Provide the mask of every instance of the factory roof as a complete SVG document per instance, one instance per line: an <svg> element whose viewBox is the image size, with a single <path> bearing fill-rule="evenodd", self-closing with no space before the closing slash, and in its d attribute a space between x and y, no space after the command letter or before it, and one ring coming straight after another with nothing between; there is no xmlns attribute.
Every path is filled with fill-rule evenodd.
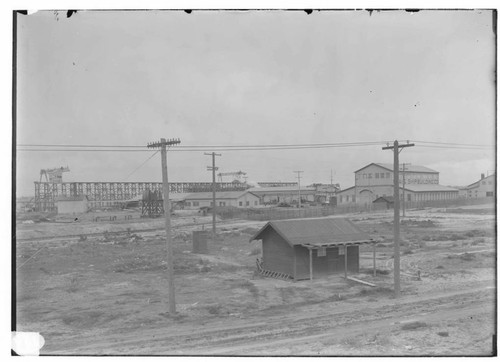
<svg viewBox="0 0 500 362"><path fill-rule="evenodd" d="M299 191L299 187L297 186L286 186L282 187L257 187L251 188L248 190L249 192L262 193L285 192L293 192L295 193ZM302 192L307 191L312 191L312 192L316 191L316 188L312 187L300 187L300 191Z"/></svg>
<svg viewBox="0 0 500 362"><path fill-rule="evenodd" d="M446 186L435 184L412 184L408 185L407 183L404 188L405 190L413 192L458 192L458 189L453 188Z"/></svg>
<svg viewBox="0 0 500 362"><path fill-rule="evenodd" d="M253 194L255 197L256 195L246 190L244 191L228 191L216 192L216 197L218 200L223 199L236 199L248 193ZM203 200L205 199L210 200L214 197L212 192L195 192L197 193L192 193L188 194L185 198L185 200Z"/></svg>
<svg viewBox="0 0 500 362"><path fill-rule="evenodd" d="M407 165L405 166L405 170L406 172L427 173L438 173L438 171L436 171L427 167L418 165ZM375 165L383 168L389 171L393 171L393 164L389 163L371 163L367 165L353 172L355 172L355 173L360 171L370 166ZM402 165L400 165L400 172L402 168Z"/></svg>

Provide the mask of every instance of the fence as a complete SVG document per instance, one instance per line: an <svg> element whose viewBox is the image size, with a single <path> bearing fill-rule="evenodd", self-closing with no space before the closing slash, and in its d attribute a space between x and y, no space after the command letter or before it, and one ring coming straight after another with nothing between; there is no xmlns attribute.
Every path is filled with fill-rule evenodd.
<svg viewBox="0 0 500 362"><path fill-rule="evenodd" d="M372 204L365 205L351 205L332 207L314 207L300 209L284 208L239 209L237 208L217 208L217 214L223 219L231 219L236 218L259 221L304 218L322 217L332 215L337 215L355 213L374 212L392 212L392 207L390 211L384 206ZM438 207L443 208L476 205L494 205L495 198L483 198L473 199L461 198L459 199L423 201L421 202L406 202L405 205L406 210L428 207Z"/></svg>

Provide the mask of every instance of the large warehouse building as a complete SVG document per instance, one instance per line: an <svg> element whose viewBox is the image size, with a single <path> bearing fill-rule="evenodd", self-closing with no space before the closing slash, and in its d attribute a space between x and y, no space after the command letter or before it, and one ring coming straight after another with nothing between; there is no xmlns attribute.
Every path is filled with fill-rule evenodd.
<svg viewBox="0 0 500 362"><path fill-rule="evenodd" d="M384 163L372 163L364 167L355 171L355 185L351 187L341 191L337 195L337 201L338 205L355 205L370 206L378 197L393 196L393 165ZM401 164L399 176L401 197L405 196L405 201L412 202L439 200L458 198L458 189L445 186L439 184L439 172L423 166L413 165L405 165L404 170Z"/></svg>

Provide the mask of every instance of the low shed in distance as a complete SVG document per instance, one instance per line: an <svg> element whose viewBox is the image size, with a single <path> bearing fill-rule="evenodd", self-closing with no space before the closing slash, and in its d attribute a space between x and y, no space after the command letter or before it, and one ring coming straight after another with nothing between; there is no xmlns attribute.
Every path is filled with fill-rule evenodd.
<svg viewBox="0 0 500 362"><path fill-rule="evenodd" d="M368 235L347 219L339 218L310 218L306 219L298 219L270 221L255 234L249 241L262 240L262 257L261 266L263 270L270 271L285 275L294 280L311 279L315 277L344 272L347 278L347 271L359 273L359 245L371 243L375 246L375 241L370 239Z"/></svg>
<svg viewBox="0 0 500 362"><path fill-rule="evenodd" d="M88 199L86 195L79 195L81 196L64 197L64 196L56 198L57 214L75 214L86 213L89 207L88 204Z"/></svg>

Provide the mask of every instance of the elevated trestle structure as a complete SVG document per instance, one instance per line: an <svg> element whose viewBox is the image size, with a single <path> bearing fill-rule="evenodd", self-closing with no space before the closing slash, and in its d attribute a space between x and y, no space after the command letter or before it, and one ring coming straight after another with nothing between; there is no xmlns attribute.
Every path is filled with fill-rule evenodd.
<svg viewBox="0 0 500 362"><path fill-rule="evenodd" d="M35 182L35 211L46 212L56 212L56 201L57 197L64 197L87 196L90 206L94 208L113 206L119 204L124 201L130 200L142 195L147 190L153 192L162 190L162 182L65 182L61 183L41 182ZM170 193L179 193L208 192L212 190L212 182L174 182L169 184ZM238 191L246 189L250 187L245 183L220 182L216 183L217 191Z"/></svg>

